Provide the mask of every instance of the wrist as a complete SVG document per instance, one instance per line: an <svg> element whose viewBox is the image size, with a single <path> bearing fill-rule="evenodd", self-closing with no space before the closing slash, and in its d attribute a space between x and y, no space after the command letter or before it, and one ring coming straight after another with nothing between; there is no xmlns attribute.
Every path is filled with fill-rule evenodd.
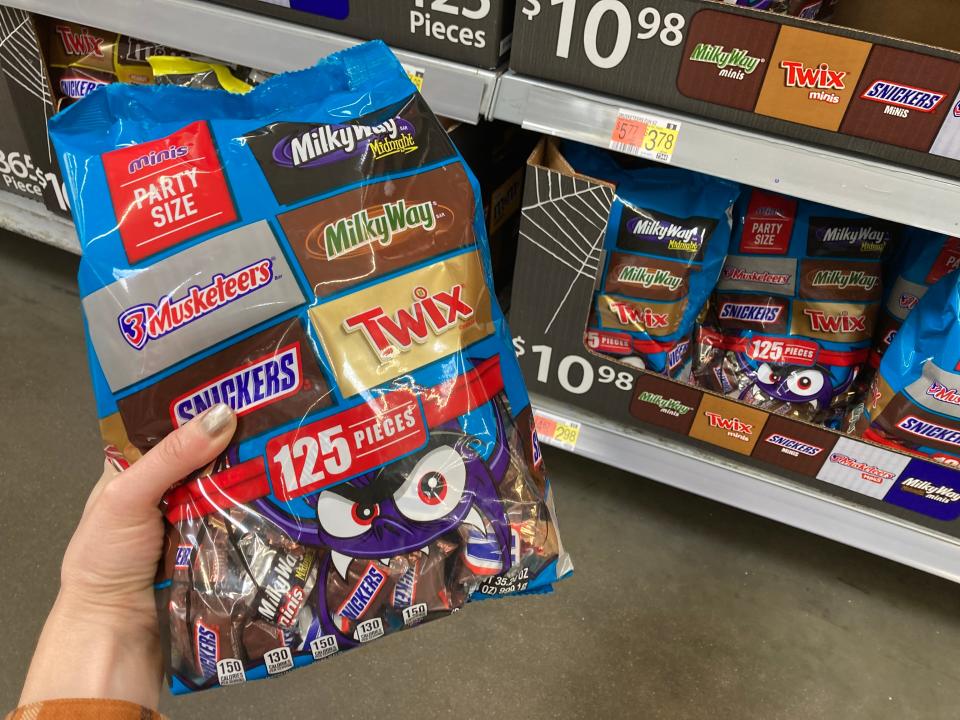
<svg viewBox="0 0 960 720"><path fill-rule="evenodd" d="M61 591L46 621L31 664L20 700L21 705L47 700L65 698L105 698L130 701L152 709L157 707L162 676L159 636L154 614L149 615L154 620L149 626L132 610L83 602L82 598Z"/></svg>

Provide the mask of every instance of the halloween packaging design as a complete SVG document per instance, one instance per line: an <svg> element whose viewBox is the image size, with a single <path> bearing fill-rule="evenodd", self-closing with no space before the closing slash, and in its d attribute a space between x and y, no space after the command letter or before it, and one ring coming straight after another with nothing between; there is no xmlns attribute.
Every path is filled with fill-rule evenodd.
<svg viewBox="0 0 960 720"><path fill-rule="evenodd" d="M737 184L677 168L651 166L623 169L611 153L576 143L564 143L564 156L578 172L617 184L604 238L605 260L587 329L585 342L590 349L640 368L677 378L689 369L691 331L717 280L729 246L732 220L731 209L740 189Z"/></svg>
<svg viewBox="0 0 960 720"><path fill-rule="evenodd" d="M724 3L759 10L792 15L808 19L826 18L831 12L837 0L823 0L722 0Z"/></svg>
<svg viewBox="0 0 960 720"><path fill-rule="evenodd" d="M863 412L857 420L856 432L867 439L905 451L927 456L954 467L960 466L960 283L960 273L948 273L926 291L906 318L883 355L864 402Z"/></svg>
<svg viewBox="0 0 960 720"><path fill-rule="evenodd" d="M238 431L227 451L208 468L171 490L161 506L167 521L166 548L156 585L170 684L177 694L274 675L454 612L471 599L546 592L573 567L560 542L528 398L495 294L476 180L387 47L376 41L341 52L302 72L277 76L244 95L174 86L148 88L111 84L53 118L50 126L67 179L83 252L79 278L97 408L103 437L133 463L167 434L221 401L238 411Z"/></svg>
<svg viewBox="0 0 960 720"><path fill-rule="evenodd" d="M855 382L869 355L882 294L882 259L887 248L895 241L900 228L892 223L759 190L746 192L737 205L737 229L707 316L697 333L693 374L697 384L766 410L837 428L855 395Z"/></svg>

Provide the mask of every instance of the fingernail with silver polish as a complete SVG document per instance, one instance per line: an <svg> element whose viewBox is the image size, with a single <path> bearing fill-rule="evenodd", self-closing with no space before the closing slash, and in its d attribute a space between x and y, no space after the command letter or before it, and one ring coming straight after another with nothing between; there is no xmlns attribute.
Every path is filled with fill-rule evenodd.
<svg viewBox="0 0 960 720"><path fill-rule="evenodd" d="M201 419L201 426L205 433L212 437L217 436L230 422L234 414L232 409L226 404L221 403L214 406L203 415Z"/></svg>

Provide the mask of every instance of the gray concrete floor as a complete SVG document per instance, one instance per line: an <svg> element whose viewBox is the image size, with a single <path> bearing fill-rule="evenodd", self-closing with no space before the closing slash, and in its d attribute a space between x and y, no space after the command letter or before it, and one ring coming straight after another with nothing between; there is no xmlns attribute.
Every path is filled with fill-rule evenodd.
<svg viewBox="0 0 960 720"><path fill-rule="evenodd" d="M960 671L960 587L822 539L567 454L547 452L564 539L576 562L577 574L548 597L481 603L450 619L392 637L338 659L270 681L178 699L164 697L161 709L177 720L200 718L407 718L508 716L528 720L545 718L802 719L956 719ZM73 256L0 232L0 571L4 596L0 608L0 712L14 705L32 648L57 587L60 558L102 462L88 381Z"/></svg>

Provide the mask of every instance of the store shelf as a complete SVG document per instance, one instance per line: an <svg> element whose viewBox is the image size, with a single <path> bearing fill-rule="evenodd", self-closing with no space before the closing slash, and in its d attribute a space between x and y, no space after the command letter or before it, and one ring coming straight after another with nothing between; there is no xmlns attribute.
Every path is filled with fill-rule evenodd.
<svg viewBox="0 0 960 720"><path fill-rule="evenodd" d="M74 253L80 254L80 247L74 227L70 221L58 217L49 211L40 203L0 190L0 227Z"/></svg>
<svg viewBox="0 0 960 720"><path fill-rule="evenodd" d="M953 235L960 234L960 181L954 180L713 122L708 120L522 76L509 71L500 78L490 115L494 118L518 124L535 131L607 148L611 130L620 109L679 120L682 124L679 141L673 158L674 165L878 217Z"/></svg>
<svg viewBox="0 0 960 720"><path fill-rule="evenodd" d="M359 40L211 4L189 0L99 0L92 2L81 0L3 0L6 5L66 20L84 23L216 58L273 72L297 69L309 66L325 55L360 42ZM394 50L403 64L423 70L423 94L436 114L475 124L488 112L497 78L497 71L483 70L411 52Z"/></svg>
<svg viewBox="0 0 960 720"><path fill-rule="evenodd" d="M618 426L603 418L533 394L532 399L534 408L559 418L579 422L581 426L575 452L585 457L845 544L956 582L960 582L960 540L812 489L782 477L736 461L725 456L654 434Z"/></svg>

